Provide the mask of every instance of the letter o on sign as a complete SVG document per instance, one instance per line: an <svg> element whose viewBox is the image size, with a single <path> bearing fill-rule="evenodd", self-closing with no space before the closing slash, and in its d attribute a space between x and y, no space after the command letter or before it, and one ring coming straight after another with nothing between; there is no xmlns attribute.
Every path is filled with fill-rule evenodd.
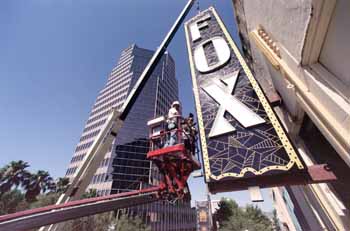
<svg viewBox="0 0 350 231"><path fill-rule="evenodd" d="M210 72L224 65L229 61L230 57L230 49L226 41L221 37L214 37L212 38L207 40L203 42L196 47L194 51L194 59L195 65L198 71L204 73ZM209 44L207 43L212 43L215 49L215 52L218 58L218 62L214 64L209 65L204 51L204 45Z"/></svg>

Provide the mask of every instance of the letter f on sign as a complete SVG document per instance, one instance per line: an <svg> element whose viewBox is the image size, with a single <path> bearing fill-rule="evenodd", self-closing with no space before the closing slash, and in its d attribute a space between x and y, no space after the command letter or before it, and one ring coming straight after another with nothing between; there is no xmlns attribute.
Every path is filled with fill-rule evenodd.
<svg viewBox="0 0 350 231"><path fill-rule="evenodd" d="M239 71L235 71L226 78L213 78L210 82L201 88L214 100L220 105L216 116L213 125L209 134L209 138L210 138L225 134L236 130L227 120L224 116L226 111L230 113L238 122L246 128L260 124L265 123L265 120L232 95L237 81L238 79Z"/></svg>

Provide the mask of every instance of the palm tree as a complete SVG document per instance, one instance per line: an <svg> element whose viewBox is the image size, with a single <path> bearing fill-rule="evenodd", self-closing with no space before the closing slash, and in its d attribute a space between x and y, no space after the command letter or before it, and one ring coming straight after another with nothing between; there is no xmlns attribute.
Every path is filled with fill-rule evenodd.
<svg viewBox="0 0 350 231"><path fill-rule="evenodd" d="M69 178L63 177L63 178L61 177L59 178L58 178L56 182L56 186L55 191L58 193L64 193L66 191L69 184Z"/></svg>
<svg viewBox="0 0 350 231"><path fill-rule="evenodd" d="M4 174L6 170L6 168L0 168L0 185L2 183Z"/></svg>
<svg viewBox="0 0 350 231"><path fill-rule="evenodd" d="M26 179L30 177L30 173L28 171L24 170L29 167L28 163L21 160L17 161L12 161L7 165L3 168L1 169L0 174L0 195L1 195L6 192L10 191L13 186L17 187L21 185L25 187L25 185Z"/></svg>
<svg viewBox="0 0 350 231"><path fill-rule="evenodd" d="M55 187L54 183L52 178L47 171L44 171L40 170L36 173L32 175L27 183L26 182L25 189L26 190L25 197L28 202L30 202L35 201L37 196L41 193L45 193L47 191L53 190Z"/></svg>
<svg viewBox="0 0 350 231"><path fill-rule="evenodd" d="M89 190L85 192L82 196L83 199L88 198L93 198L98 196L97 191L96 189L92 188L89 189Z"/></svg>

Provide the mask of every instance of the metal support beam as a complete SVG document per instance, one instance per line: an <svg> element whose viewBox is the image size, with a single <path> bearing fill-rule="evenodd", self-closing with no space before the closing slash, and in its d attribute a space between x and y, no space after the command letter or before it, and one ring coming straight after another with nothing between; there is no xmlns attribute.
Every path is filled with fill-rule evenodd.
<svg viewBox="0 0 350 231"><path fill-rule="evenodd" d="M278 186L295 185L301 185L319 183L326 183L337 180L337 178L329 167L325 164L320 165L315 165L309 166L304 170L306 171L287 172L284 174L279 174L278 176L272 177L268 175L266 176L257 176L250 179L248 178L240 180L227 180L220 183L222 184L215 184L215 182L208 182L209 191L213 193L222 192L228 192L233 191L246 190L250 187L255 186L262 188Z"/></svg>
<svg viewBox="0 0 350 231"><path fill-rule="evenodd" d="M165 52L169 44L188 13L196 0L189 0L185 7L180 14L157 50L142 73L140 77L130 92L121 110L120 120L125 120L129 112L136 101L147 81L150 77L155 68Z"/></svg>

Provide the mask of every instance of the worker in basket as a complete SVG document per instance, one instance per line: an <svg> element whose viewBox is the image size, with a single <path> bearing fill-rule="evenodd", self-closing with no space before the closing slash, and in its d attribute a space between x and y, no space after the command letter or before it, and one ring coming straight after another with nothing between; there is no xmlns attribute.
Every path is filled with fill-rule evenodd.
<svg viewBox="0 0 350 231"><path fill-rule="evenodd" d="M191 113L189 113L189 116L183 120L182 126L184 133L184 143L187 150L193 155L195 155L195 148L197 133L198 133L196 127L195 128L196 123L194 123L194 115Z"/></svg>
<svg viewBox="0 0 350 231"><path fill-rule="evenodd" d="M181 106L179 101L174 101L172 104L170 109L169 110L167 120L167 131L168 133L167 138L167 143L166 141L165 147L174 145L178 142L177 138L178 120L181 119Z"/></svg>

